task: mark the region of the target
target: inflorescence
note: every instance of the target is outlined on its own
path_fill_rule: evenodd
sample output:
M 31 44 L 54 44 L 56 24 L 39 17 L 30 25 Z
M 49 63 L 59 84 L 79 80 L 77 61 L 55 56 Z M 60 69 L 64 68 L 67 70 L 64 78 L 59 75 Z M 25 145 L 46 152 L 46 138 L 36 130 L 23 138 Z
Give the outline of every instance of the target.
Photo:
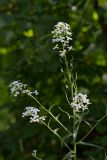
M 71 30 L 70 25 L 66 24 L 68 23 L 58 22 L 56 26 L 55 24 L 54 30 L 52 31 L 53 37 L 52 42 L 57 44 L 55 46 L 53 49 L 58 49 L 60 53 L 60 56 L 63 57 L 66 53 L 67 52 L 71 50 L 72 49 L 72 45 L 71 47 L 70 43 L 72 39 L 72 34 Z
M 43 123 L 41 122 L 45 121 L 45 117 L 47 116 L 42 116 L 40 117 L 38 113 L 39 111 L 40 113 L 40 110 L 34 107 L 29 107 L 31 106 L 25 108 L 26 111 L 22 113 L 22 117 L 29 116 L 30 116 L 30 123 L 34 122 Z
M 80 112 L 80 111 L 84 111 L 88 109 L 88 105 L 90 104 L 89 99 L 88 99 L 86 94 L 83 95 L 82 93 L 80 93 L 76 94 L 73 98 L 73 102 L 71 103 L 71 107 L 75 109 L 75 111 Z
M 33 92 L 28 89 L 28 85 L 24 84 L 19 81 L 14 81 L 14 82 L 9 85 L 11 86 L 9 86 L 12 94 L 16 97 L 21 93 L 26 94 L 29 96 L 33 94 L 36 95 L 38 95 L 39 94 L 37 90 L 33 91 Z

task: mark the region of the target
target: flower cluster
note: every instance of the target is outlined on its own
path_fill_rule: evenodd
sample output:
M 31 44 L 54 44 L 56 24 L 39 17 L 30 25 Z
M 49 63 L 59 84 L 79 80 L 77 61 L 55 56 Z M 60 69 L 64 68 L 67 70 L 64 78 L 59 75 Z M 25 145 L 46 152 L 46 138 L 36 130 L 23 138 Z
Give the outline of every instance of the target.
M 40 110 L 34 107 L 29 107 L 31 106 L 25 108 L 26 111 L 22 113 L 22 117 L 29 116 L 30 116 L 30 123 L 35 122 L 41 123 L 45 120 L 45 116 L 40 117 L 38 114 L 39 111 L 40 113 Z
M 73 97 L 73 103 L 72 101 L 71 106 L 73 109 L 74 107 L 77 112 L 83 111 L 88 109 L 88 105 L 90 104 L 89 99 L 88 99 L 86 94 L 84 95 L 81 93 L 77 94 Z
M 14 82 L 9 85 L 11 86 L 9 86 L 12 94 L 16 97 L 21 93 L 29 95 L 36 94 L 34 95 L 38 95 L 38 91 L 36 90 L 33 92 L 31 92 L 28 88 L 27 90 L 28 85 L 24 84 L 19 81 L 14 81 Z
M 56 26 L 55 24 L 54 31 L 52 31 L 53 37 L 52 42 L 57 44 L 55 46 L 53 49 L 59 49 L 60 55 L 62 58 L 66 53 L 66 52 L 71 50 L 72 48 L 72 46 L 70 46 L 70 42 L 72 39 L 72 34 L 71 30 L 70 25 L 66 24 L 68 23 L 58 22 L 58 23 Z M 60 48 L 60 42 L 62 44 L 62 48 Z

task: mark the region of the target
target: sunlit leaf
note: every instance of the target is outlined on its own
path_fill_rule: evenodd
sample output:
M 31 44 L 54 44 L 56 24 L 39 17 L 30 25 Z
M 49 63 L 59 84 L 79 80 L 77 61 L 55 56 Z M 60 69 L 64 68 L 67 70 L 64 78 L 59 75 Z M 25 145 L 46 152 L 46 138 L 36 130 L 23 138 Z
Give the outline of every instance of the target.
M 28 37 L 29 38 L 33 37 L 34 35 L 33 29 L 28 29 L 30 30 L 26 31 L 23 32 L 24 36 Z
M 97 12 L 94 11 L 92 16 L 95 21 L 97 21 L 99 18 Z

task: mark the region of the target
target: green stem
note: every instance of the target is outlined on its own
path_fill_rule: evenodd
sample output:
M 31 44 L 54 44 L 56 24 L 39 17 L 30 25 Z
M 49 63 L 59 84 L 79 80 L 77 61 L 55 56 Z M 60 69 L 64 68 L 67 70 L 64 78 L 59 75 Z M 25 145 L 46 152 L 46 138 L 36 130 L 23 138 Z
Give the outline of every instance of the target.
M 62 128 L 70 134 L 72 134 L 60 121 L 48 110 L 39 102 L 36 98 L 31 95 L 29 96 L 34 99 L 41 107 L 53 117 L 53 119 L 57 121 L 58 124 L 59 122 L 60 126 L 62 126 Z
M 76 143 L 77 133 L 76 126 L 76 122 L 75 109 L 73 107 L 73 139 L 74 153 L 74 160 L 76 160 Z
M 71 99 L 77 91 L 77 84 L 76 86 L 77 74 L 74 78 L 73 75 L 73 64 L 72 62 L 72 67 L 69 66 L 66 56 L 66 53 L 64 57 L 64 58 L 66 70 L 66 72 L 65 76 L 67 80 L 69 85 L 70 85 L 71 95 Z
M 83 118 L 83 113 L 79 119 L 79 121 L 78 125 L 76 129 L 76 130 L 78 136 L 78 132 Z
M 74 78 L 72 74 L 72 69 L 70 69 L 66 58 L 66 54 L 64 57 L 66 69 L 66 77 L 67 75 L 66 79 L 68 80 L 68 84 L 70 84 L 71 96 L 71 100 L 72 98 L 76 92 L 76 87 L 77 89 L 76 82 L 76 78 L 74 81 Z M 77 134 L 81 121 L 80 122 L 76 130 L 76 121 L 75 108 L 73 108 L 73 138 L 74 152 L 74 160 L 78 159 L 75 157 L 77 157 L 76 154 L 76 142 Z
M 74 143 L 74 160 L 77 160 L 76 151 L 76 143 Z
M 50 129 L 52 128 L 48 126 L 50 125 L 45 124 L 47 123 L 42 122 L 52 133 L 56 135 L 65 146 L 71 151 L 70 147 L 68 146 L 66 142 L 62 139 L 58 133 L 52 129 Z
M 66 69 L 66 72 L 69 85 L 70 83 L 70 88 L 72 92 L 72 95 L 70 96 L 73 96 L 73 90 L 72 83 L 74 82 L 71 82 L 71 73 L 69 69 L 68 63 L 66 58 L 66 54 L 64 57 Z

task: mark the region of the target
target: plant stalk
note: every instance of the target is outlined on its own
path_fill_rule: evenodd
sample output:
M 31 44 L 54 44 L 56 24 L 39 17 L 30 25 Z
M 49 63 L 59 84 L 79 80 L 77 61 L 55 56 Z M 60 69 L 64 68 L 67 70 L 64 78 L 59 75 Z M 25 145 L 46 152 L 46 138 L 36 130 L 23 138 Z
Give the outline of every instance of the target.
M 48 110 L 39 102 L 36 98 L 31 95 L 29 96 L 34 99 L 41 107 L 53 117 L 53 119 L 57 121 L 58 124 L 59 122 L 60 126 L 62 126 L 62 128 L 70 134 L 72 134 L 60 121 Z
M 77 160 L 76 151 L 76 143 L 74 143 L 74 160 Z

